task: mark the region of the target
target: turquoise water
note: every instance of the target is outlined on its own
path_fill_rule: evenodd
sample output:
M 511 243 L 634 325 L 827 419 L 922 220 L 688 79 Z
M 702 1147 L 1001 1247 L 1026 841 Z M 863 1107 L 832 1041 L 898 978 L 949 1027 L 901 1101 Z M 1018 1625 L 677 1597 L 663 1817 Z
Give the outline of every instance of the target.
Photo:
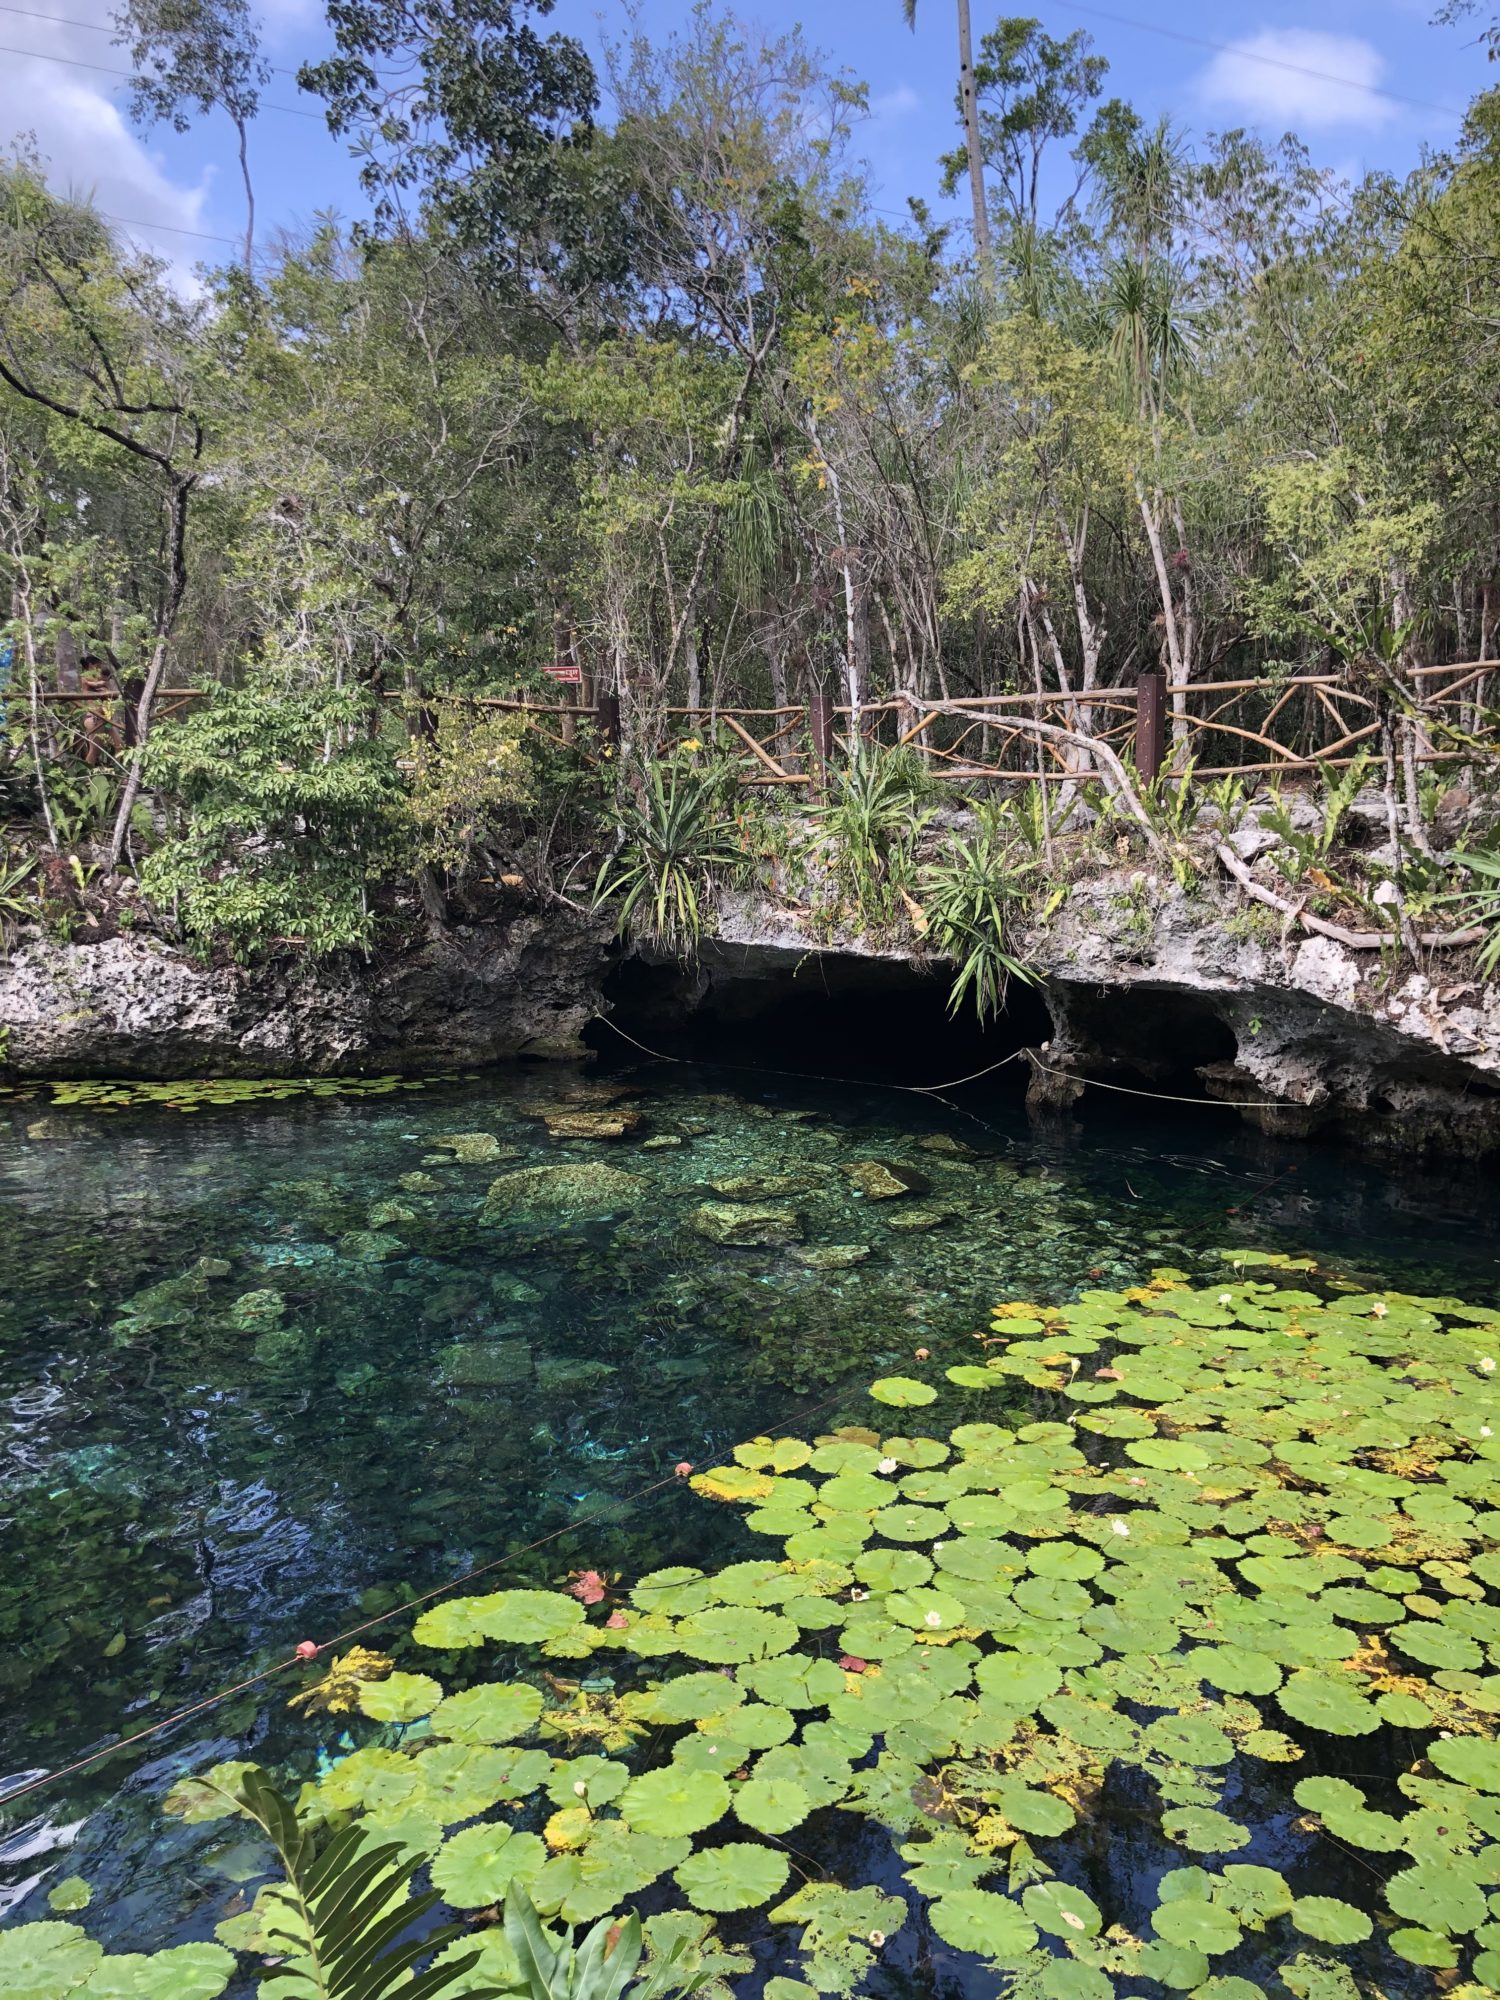
M 1163 1262 L 1205 1272 L 1226 1243 L 1311 1253 L 1366 1283 L 1500 1297 L 1491 1183 L 1260 1141 L 1220 1111 L 1093 1107 L 1084 1126 L 1033 1133 L 1012 1093 L 967 1089 L 945 1100 L 732 1071 L 645 1066 L 604 1079 L 534 1068 L 396 1095 L 196 1110 L 65 1111 L 35 1098 L 0 1111 L 0 1389 L 6 1421 L 0 1590 L 0 1791 L 79 1756 L 455 1574 L 561 1530 L 498 1575 L 550 1583 L 583 1566 L 634 1574 L 670 1560 L 713 1560 L 738 1532 L 726 1509 L 704 1549 L 704 1513 L 674 1486 L 606 1519 L 591 1518 L 685 1460 L 711 1463 L 748 1432 L 782 1420 L 838 1421 L 841 1397 L 928 1347 L 937 1361 L 967 1359 L 968 1338 L 1001 1296 L 1066 1297 L 1092 1282 L 1132 1283 Z M 334 1749 L 326 1723 L 291 1720 L 278 1685 L 245 1693 L 153 1743 L 0 1809 L 0 1898 L 19 1917 L 45 1916 L 46 1889 L 74 1872 L 96 1884 L 90 1927 L 116 1950 L 209 1934 L 259 1860 L 241 1847 L 160 1820 L 156 1801 L 180 1771 L 242 1750 L 307 1768 Z M 571 1208 L 537 1209 L 535 1188 L 503 1177 L 558 1165 L 582 1169 Z M 545 1120 L 625 1112 L 619 1139 L 562 1137 Z M 913 1190 L 874 1200 L 881 1163 L 898 1168 Z M 404 1613 L 375 1640 L 400 1653 Z

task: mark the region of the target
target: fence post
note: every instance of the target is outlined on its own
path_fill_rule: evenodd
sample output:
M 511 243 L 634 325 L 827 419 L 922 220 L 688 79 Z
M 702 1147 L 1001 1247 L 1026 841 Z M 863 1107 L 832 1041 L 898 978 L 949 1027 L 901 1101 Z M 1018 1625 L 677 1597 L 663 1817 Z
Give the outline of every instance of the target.
M 834 718 L 832 696 L 824 690 L 816 690 L 809 696 L 808 715 L 812 749 L 812 790 L 821 791 L 826 788 L 828 766 L 832 755 Z
M 1135 760 L 1138 773 L 1145 784 L 1155 782 L 1165 760 L 1165 709 L 1166 687 L 1165 676 L 1158 669 L 1140 673 L 1137 682 L 1137 707 L 1135 741 Z
M 611 749 L 618 749 L 621 732 L 620 699 L 617 694 L 601 692 L 596 696 L 596 722 L 599 734 L 604 744 Z

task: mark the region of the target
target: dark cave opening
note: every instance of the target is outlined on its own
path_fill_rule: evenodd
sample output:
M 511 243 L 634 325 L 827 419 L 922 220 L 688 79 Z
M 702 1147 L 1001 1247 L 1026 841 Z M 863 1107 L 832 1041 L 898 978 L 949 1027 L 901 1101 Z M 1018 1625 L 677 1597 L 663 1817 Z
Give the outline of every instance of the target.
M 636 955 L 621 956 L 605 982 L 610 1024 L 662 1053 L 683 1059 L 781 1068 L 825 1076 L 883 1082 L 934 1083 L 960 1077 L 1050 1039 L 1053 1024 L 1039 989 L 1013 980 L 1000 1016 L 982 1026 L 969 1005 L 949 1015 L 950 977 L 945 967 L 926 970 L 903 961 L 830 953 L 787 954 L 711 949 L 693 966 L 653 962 Z M 619 1048 L 620 1038 L 607 1023 L 595 1023 L 586 1039 L 603 1054 Z M 1025 1086 L 1024 1066 L 1012 1070 L 1018 1094 Z

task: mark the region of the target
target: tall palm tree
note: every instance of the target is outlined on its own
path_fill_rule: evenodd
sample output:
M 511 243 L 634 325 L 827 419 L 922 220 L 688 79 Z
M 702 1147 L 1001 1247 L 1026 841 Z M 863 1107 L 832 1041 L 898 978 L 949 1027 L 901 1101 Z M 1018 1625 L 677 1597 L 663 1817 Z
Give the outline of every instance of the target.
M 960 73 L 960 101 L 965 134 L 973 210 L 976 253 L 982 272 L 988 275 L 992 267 L 992 249 L 984 186 L 983 164 L 972 56 L 972 36 L 969 0 L 957 0 Z M 914 30 L 916 23 L 916 0 L 902 0 L 904 17 L 908 27 Z

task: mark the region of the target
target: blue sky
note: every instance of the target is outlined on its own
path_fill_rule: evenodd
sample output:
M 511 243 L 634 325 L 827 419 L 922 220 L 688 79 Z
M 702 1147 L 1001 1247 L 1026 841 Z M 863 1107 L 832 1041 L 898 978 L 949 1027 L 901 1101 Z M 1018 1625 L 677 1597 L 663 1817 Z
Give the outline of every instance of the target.
M 1405 169 L 1428 147 L 1450 143 L 1469 97 L 1496 79 L 1475 42 L 1477 20 L 1457 29 L 1429 25 L 1436 0 L 1337 0 L 1187 8 L 1160 0 L 1122 0 L 1117 9 L 1032 0 L 1029 8 L 1055 36 L 1083 27 L 1112 65 L 1105 92 L 1128 97 L 1149 120 L 1164 112 L 1191 132 L 1247 124 L 1274 138 L 1289 127 L 1302 133 L 1320 162 L 1354 176 L 1371 166 Z M 231 132 L 211 119 L 186 135 L 133 133 L 123 114 L 125 85 L 106 72 L 124 62 L 106 30 L 113 0 L 12 0 L 0 6 L 0 120 L 11 140 L 33 135 L 56 185 L 83 194 L 182 267 L 228 255 L 242 226 L 242 204 Z M 954 144 L 955 31 L 952 4 L 919 0 L 917 32 L 905 29 L 898 0 L 746 0 L 739 11 L 773 33 L 800 23 L 813 44 L 868 84 L 872 114 L 856 138 L 872 168 L 877 204 L 899 211 L 909 193 L 935 198 L 938 154 Z M 252 151 L 261 233 L 304 227 L 321 208 L 357 213 L 361 199 L 346 149 L 329 135 L 290 74 L 278 73 L 266 92 Z M 326 46 L 318 0 L 263 0 L 267 56 L 285 73 Z M 558 0 L 552 22 L 597 49 L 602 33 L 621 34 L 628 24 L 621 0 Z M 642 0 L 640 22 L 651 35 L 669 30 L 686 16 L 685 0 Z M 975 0 L 976 36 L 996 17 Z

